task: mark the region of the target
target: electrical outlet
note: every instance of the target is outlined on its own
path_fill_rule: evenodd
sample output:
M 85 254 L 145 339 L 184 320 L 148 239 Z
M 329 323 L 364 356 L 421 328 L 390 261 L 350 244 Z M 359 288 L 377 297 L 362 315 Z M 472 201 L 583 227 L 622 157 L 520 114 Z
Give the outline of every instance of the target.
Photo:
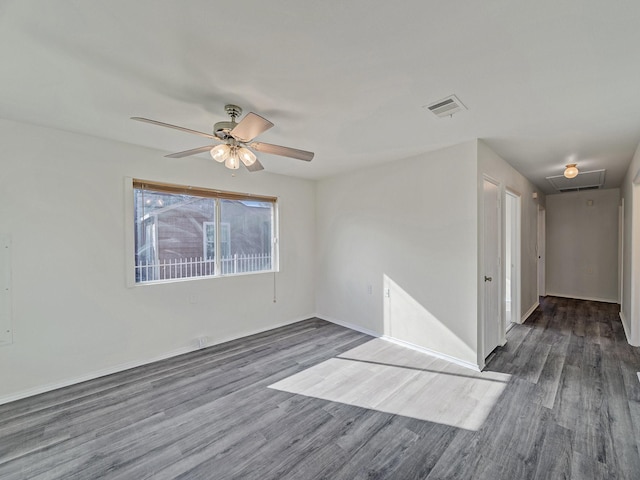
M 205 348 L 207 345 L 207 337 L 204 336 L 202 337 L 197 338 L 198 348 Z
M 371 284 L 367 284 L 367 294 L 372 295 L 372 286 Z

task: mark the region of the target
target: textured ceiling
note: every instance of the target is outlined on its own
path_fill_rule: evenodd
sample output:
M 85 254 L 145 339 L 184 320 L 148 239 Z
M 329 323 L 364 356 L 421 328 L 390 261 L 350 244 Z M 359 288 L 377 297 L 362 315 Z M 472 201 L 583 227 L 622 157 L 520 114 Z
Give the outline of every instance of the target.
M 559 174 L 570 160 L 583 170 L 607 169 L 607 187 L 618 187 L 640 138 L 640 1 L 565 0 L 524 2 L 485 0 L 374 2 L 361 0 L 310 2 L 279 0 L 222 2 L 214 0 L 75 0 L 0 0 L 0 58 L 2 62 L 0 117 L 158 148 L 159 155 L 205 145 L 197 136 L 128 120 L 132 116 L 141 116 L 208 132 L 216 121 L 225 120 L 224 104 L 235 103 L 272 121 L 277 125 L 258 139 L 317 152 L 312 163 L 260 154 L 260 159 L 268 171 L 307 178 L 318 178 L 401 158 L 479 137 L 544 191 L 553 192 L 544 177 Z M 469 109 L 446 119 L 438 119 L 423 106 L 454 93 Z

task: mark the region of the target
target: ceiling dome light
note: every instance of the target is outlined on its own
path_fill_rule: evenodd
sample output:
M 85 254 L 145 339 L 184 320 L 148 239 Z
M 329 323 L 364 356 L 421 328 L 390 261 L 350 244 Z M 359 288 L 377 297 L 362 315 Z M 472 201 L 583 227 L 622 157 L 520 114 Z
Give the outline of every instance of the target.
M 244 147 L 240 147 L 237 152 L 241 160 L 244 164 L 246 167 L 250 166 L 254 164 L 256 160 L 256 156 L 254 155 L 252 151 Z
M 564 172 L 564 176 L 569 179 L 574 178 L 578 175 L 579 171 L 576 167 L 577 164 L 573 163 L 575 164 L 567 164 Z
M 229 155 L 231 150 L 229 146 L 230 145 L 222 144 L 221 145 L 217 145 L 210 150 L 210 154 L 213 159 L 219 162 L 224 162 Z

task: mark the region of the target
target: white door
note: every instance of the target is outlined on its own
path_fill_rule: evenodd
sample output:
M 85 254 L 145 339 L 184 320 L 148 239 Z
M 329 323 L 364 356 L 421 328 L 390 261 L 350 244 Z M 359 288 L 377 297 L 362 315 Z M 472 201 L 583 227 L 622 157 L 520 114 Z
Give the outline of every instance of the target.
M 482 281 L 484 288 L 484 346 L 483 352 L 485 359 L 500 343 L 501 322 L 500 317 L 500 225 L 500 214 L 499 191 L 498 185 L 485 178 L 483 193 L 484 198 L 483 229 L 483 249 L 484 269 Z
M 546 222 L 545 209 L 540 209 L 538 213 L 538 242 L 537 240 L 538 248 L 538 296 L 546 296 L 545 271 L 545 249 L 546 235 L 545 230 Z

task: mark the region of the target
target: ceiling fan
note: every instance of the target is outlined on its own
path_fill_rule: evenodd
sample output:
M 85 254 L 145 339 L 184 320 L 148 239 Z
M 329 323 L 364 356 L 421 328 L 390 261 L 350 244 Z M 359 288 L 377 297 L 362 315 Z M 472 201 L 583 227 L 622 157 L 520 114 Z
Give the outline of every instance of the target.
M 130 117 L 134 120 L 170 128 L 202 136 L 212 140 L 217 143 L 171 154 L 165 156 L 169 158 L 181 158 L 209 151 L 213 159 L 221 163 L 223 162 L 227 168 L 235 170 L 239 168 L 241 161 L 251 173 L 265 169 L 258 160 L 252 150 L 311 162 L 314 156 L 313 152 L 261 142 L 255 142 L 253 139 L 275 125 L 259 115 L 252 112 L 248 113 L 239 123 L 235 121 L 242 113 L 242 109 L 235 105 L 229 104 L 224 107 L 227 114 L 231 117 L 231 121 L 222 121 L 215 124 L 213 130 L 213 134 L 206 133 L 150 119 L 139 117 Z

